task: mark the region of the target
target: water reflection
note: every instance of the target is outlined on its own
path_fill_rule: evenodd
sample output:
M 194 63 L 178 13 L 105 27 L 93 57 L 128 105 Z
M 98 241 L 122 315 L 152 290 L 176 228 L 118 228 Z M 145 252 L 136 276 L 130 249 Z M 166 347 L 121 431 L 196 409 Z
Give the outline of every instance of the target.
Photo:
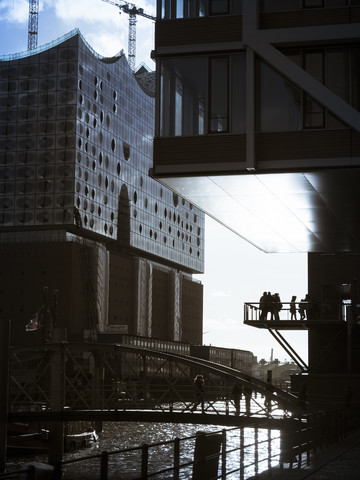
M 220 432 L 219 427 L 214 425 L 163 424 L 132 422 L 111 422 L 103 424 L 103 431 L 99 436 L 99 442 L 89 449 L 66 455 L 65 459 L 76 458 L 105 451 L 110 452 L 130 447 L 169 441 L 169 444 L 156 446 L 149 449 L 149 473 L 173 467 L 174 463 L 174 438 L 193 437 L 180 442 L 180 461 L 182 465 L 192 462 L 194 453 L 196 432 Z M 109 478 L 133 479 L 139 477 L 141 473 L 141 451 L 139 450 L 109 457 Z M 280 449 L 279 432 L 262 429 L 258 431 L 258 442 L 264 441 L 257 452 L 257 466 L 258 472 L 268 469 L 269 446 L 271 443 L 272 466 L 277 465 Z M 235 449 L 227 455 L 227 472 L 232 472 L 225 478 L 230 479 L 239 479 L 239 471 L 241 464 L 240 447 L 240 429 L 227 428 L 227 451 Z M 100 479 L 100 459 L 94 459 L 75 464 L 66 465 L 64 479 L 79 479 L 79 471 L 89 479 Z M 256 431 L 252 428 L 244 428 L 244 466 L 245 479 L 256 474 L 254 463 L 256 459 L 255 449 L 253 445 Z M 192 465 L 180 470 L 179 478 L 185 480 L 191 478 L 192 472 Z M 171 471 L 152 477 L 158 479 L 169 479 L 174 475 Z
M 149 450 L 149 473 L 174 467 L 174 438 L 185 439 L 180 441 L 180 464 L 184 465 L 193 461 L 196 433 L 200 431 L 208 433 L 213 432 L 221 433 L 222 428 L 217 425 L 160 423 L 126 422 L 105 422 L 99 436 L 98 442 L 85 449 L 66 454 L 64 460 L 73 460 L 105 452 L 112 452 L 140 446 L 144 444 L 153 444 L 168 442 L 164 445 L 153 446 Z M 240 479 L 239 470 L 243 468 L 245 479 L 263 471 L 279 463 L 280 446 L 279 431 L 263 429 L 243 428 L 243 437 L 244 449 L 240 452 L 241 438 L 241 429 L 226 427 L 226 448 L 227 452 L 226 461 L 227 480 Z M 133 450 L 122 454 L 108 455 L 108 478 L 130 480 L 141 476 L 141 450 Z M 76 480 L 82 478 L 90 480 L 100 479 L 100 458 L 64 465 L 64 480 Z M 24 462 L 33 461 L 47 462 L 47 454 L 39 456 L 14 458 L 8 468 L 20 465 Z M 192 465 L 180 469 L 179 479 L 186 480 L 192 477 Z M 151 478 L 168 480 L 173 477 L 173 472 L 166 471 Z M 257 453 L 253 444 L 256 436 L 260 444 Z M 263 399 L 259 399 L 258 407 L 262 407 Z M 284 413 L 277 409 L 276 413 L 280 416 Z M 229 413 L 234 414 L 233 407 Z M 244 411 L 245 405 L 240 409 Z

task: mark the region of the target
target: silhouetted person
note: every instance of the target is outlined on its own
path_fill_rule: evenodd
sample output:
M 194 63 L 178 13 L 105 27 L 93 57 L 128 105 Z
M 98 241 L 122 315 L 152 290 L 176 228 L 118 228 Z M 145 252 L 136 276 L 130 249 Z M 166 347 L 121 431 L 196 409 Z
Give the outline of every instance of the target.
M 306 318 L 306 298 L 307 296 L 299 302 L 299 308 L 300 320 L 305 320 Z
M 269 414 L 271 412 L 272 408 L 272 400 L 271 395 L 265 395 L 265 406 Z M 266 388 L 267 391 L 272 394 L 274 392 L 274 388 L 272 384 L 270 379 L 267 379 L 267 383 Z
M 234 401 L 235 409 L 235 415 L 239 415 L 240 413 L 240 404 L 242 393 L 242 386 L 237 383 L 235 383 L 232 390 L 232 396 Z
M 203 414 L 204 412 L 204 379 L 203 375 L 196 375 L 194 379 L 194 391 L 195 397 L 194 406 L 192 407 L 192 411 L 196 410 L 198 405 L 201 404 L 202 412 Z
M 272 311 L 271 319 L 274 320 L 278 321 L 280 320 L 279 315 L 280 310 L 281 312 L 282 306 L 281 300 L 278 293 L 273 294 Z
M 290 304 L 290 308 L 291 320 L 297 320 L 296 309 L 296 296 L 292 296 Z
M 252 389 L 250 385 L 248 386 L 244 386 L 243 390 L 245 398 L 246 414 L 249 415 L 251 414 L 251 405 Z
M 267 292 L 263 292 L 263 294 L 260 299 L 259 303 L 260 315 L 260 320 L 266 320 L 268 311 L 266 307 L 266 300 Z
M 272 309 L 273 297 L 271 293 L 272 292 L 267 292 L 265 296 L 264 303 L 264 320 L 267 320 L 267 317 L 268 313 L 271 313 L 271 318 L 272 316 Z

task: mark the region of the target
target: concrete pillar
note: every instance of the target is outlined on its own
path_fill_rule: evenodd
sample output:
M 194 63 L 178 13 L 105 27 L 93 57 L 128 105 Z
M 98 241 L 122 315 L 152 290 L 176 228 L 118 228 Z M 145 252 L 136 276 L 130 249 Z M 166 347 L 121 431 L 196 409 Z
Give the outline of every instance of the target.
M 170 323 L 169 327 L 170 331 L 168 336 L 175 341 L 181 341 L 181 274 L 176 271 L 171 271 L 169 274 L 170 279 L 169 294 L 169 315 Z
M 135 308 L 136 309 L 135 314 L 136 323 L 135 328 L 137 335 L 147 336 L 151 336 L 152 326 L 152 265 L 146 260 L 137 258 L 135 264 L 135 293 L 136 297 Z
M 9 405 L 8 404 L 9 382 L 9 359 L 10 337 L 10 320 L 0 320 L 0 393 L 1 391 L 0 398 L 0 473 L 5 472 L 6 460 L 7 436 L 7 422 Z
M 64 345 L 63 343 L 59 345 L 55 345 L 49 349 L 49 357 L 51 373 L 50 380 L 50 409 L 52 412 L 61 413 L 64 407 L 64 394 L 65 388 L 64 384 L 65 362 L 65 356 Z M 49 421 L 49 451 L 48 460 L 50 464 L 55 466 L 57 463 L 62 461 L 64 450 L 64 422 L 61 420 L 57 421 Z

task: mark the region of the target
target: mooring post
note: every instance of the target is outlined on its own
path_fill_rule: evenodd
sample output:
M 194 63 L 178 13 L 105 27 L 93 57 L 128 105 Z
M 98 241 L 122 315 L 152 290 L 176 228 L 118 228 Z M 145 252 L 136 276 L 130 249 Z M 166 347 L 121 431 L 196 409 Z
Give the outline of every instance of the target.
M 206 435 L 205 432 L 199 431 L 196 434 L 192 480 L 205 480 L 213 478 L 217 478 L 219 461 L 220 452 L 222 441 L 222 434 L 214 434 Z
M 62 414 L 64 406 L 64 384 L 65 362 L 64 344 L 63 342 L 59 344 L 49 344 L 49 357 L 51 374 L 50 377 L 50 408 L 52 412 L 61 414 L 59 420 L 49 422 L 49 453 L 48 458 L 49 464 L 54 466 L 62 461 L 64 450 L 64 423 L 62 419 Z
M 177 436 L 174 441 L 174 474 L 173 476 L 174 480 L 179 480 L 180 464 L 180 440 Z
M 10 338 L 10 330 L 11 320 L 0 320 L 0 392 L 1 390 L 0 399 L 0 473 L 5 472 L 6 464 L 7 433 L 8 404 L 9 384 L 9 360 Z

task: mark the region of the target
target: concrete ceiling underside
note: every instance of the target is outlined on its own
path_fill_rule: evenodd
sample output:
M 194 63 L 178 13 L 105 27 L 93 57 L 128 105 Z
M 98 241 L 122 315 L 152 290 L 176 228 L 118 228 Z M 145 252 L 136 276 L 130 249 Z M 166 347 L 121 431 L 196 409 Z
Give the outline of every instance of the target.
M 290 252 L 322 252 L 327 253 L 360 251 L 360 168 L 346 168 L 304 172 L 208 176 L 186 177 L 163 177 L 158 179 L 163 183 L 227 227 L 260 249 L 267 253 Z

